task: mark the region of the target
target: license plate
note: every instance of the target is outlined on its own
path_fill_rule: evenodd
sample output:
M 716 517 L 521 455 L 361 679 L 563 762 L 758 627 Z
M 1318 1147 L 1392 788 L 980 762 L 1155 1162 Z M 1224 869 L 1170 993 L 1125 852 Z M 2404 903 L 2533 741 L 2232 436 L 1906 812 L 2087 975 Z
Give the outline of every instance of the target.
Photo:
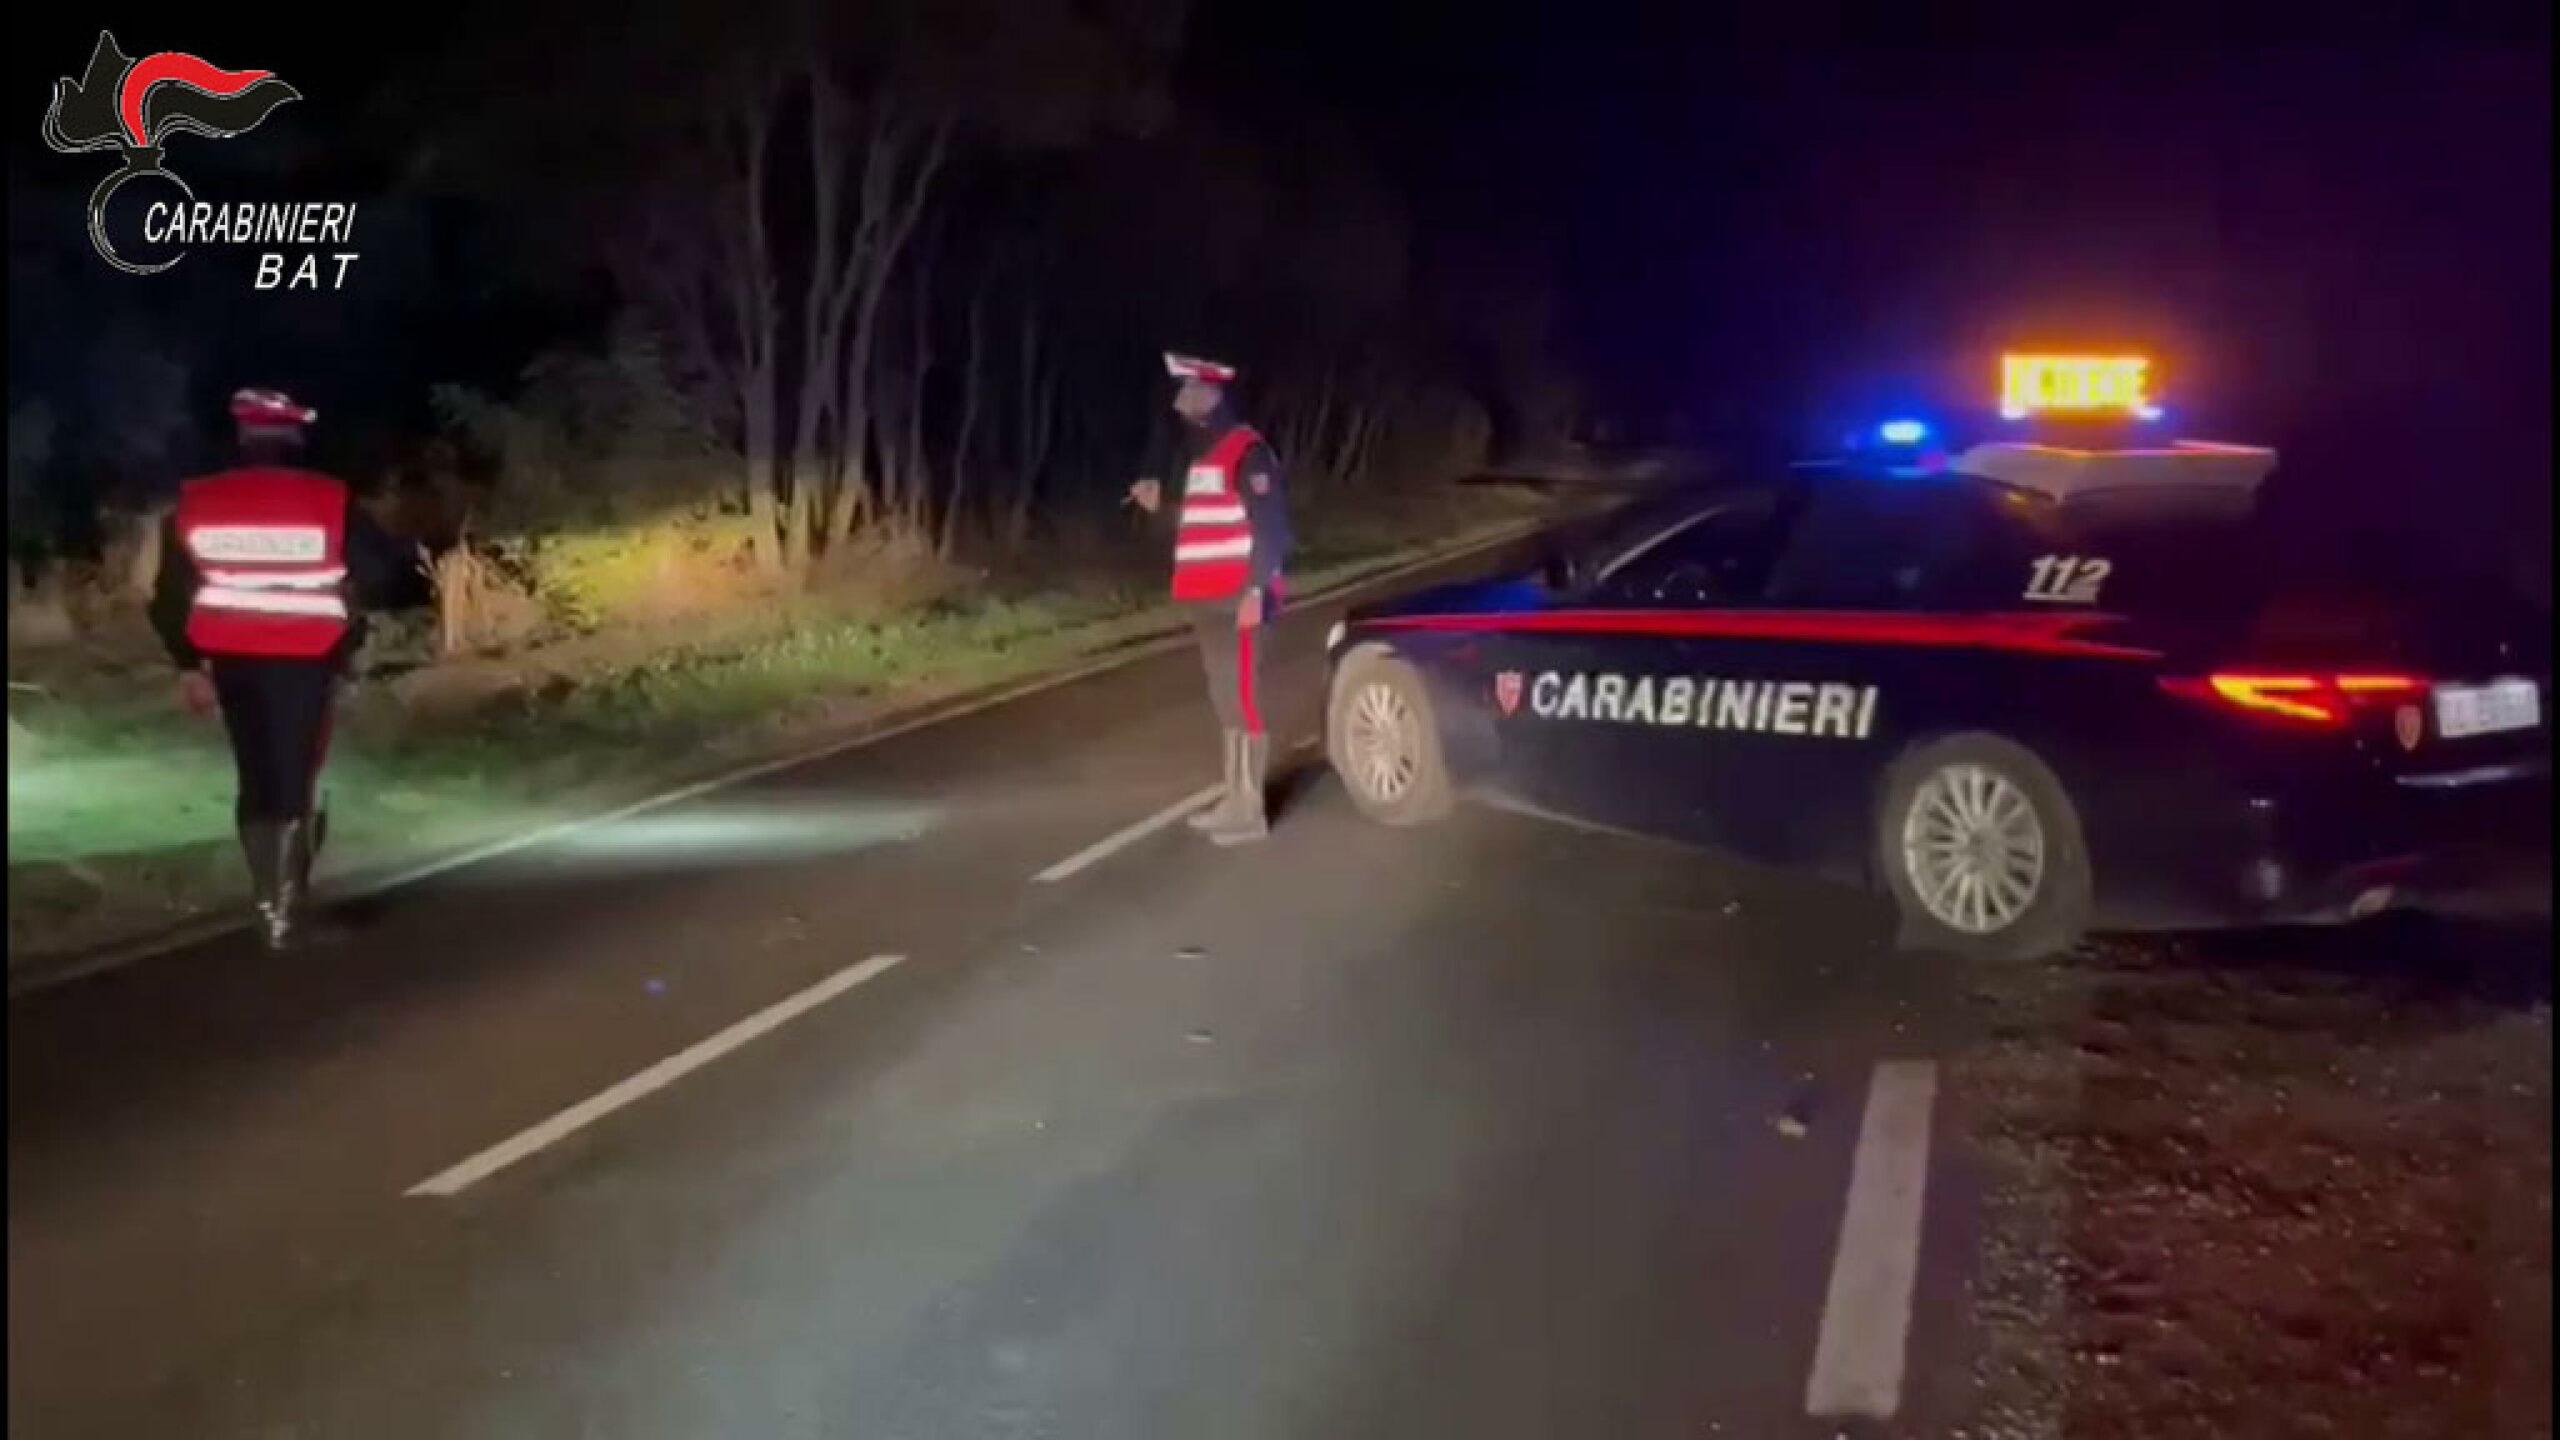
M 2530 680 L 2510 679 L 2479 686 L 2439 686 L 2434 692 L 2438 732 L 2446 739 L 2531 728 L 2540 723 L 2539 688 Z

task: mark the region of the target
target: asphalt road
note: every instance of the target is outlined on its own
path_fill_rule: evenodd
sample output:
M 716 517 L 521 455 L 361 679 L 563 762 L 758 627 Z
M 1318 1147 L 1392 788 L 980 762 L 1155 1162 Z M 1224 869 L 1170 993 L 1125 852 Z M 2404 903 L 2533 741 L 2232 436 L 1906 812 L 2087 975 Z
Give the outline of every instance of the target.
M 1968 1025 L 1960 989 L 1939 965 L 1889 953 L 1882 911 L 1855 897 L 1671 848 L 1478 809 L 1413 833 L 1369 826 L 1305 749 L 1270 842 L 1218 851 L 1175 824 L 1140 836 L 1049 884 L 1033 878 L 1213 780 L 1216 738 L 1189 654 L 1153 659 L 382 896 L 338 949 L 279 960 L 224 940 L 20 999 L 9 1007 L 9 1429 L 12 1436 L 415 1436 L 1833 1436 L 1806 1401 L 1875 1066 L 1945 1053 Z M 1942 1134 L 1902 1157 L 1927 1169 L 1897 1434 L 1923 1425 L 1964 1348 L 1964 1160 Z M 1316 735 L 1323 607 L 1287 620 L 1272 684 L 1284 742 Z M 596 1096 L 629 1101 L 445 1194 L 410 1191 Z M 834 977 L 827 997 L 672 1079 L 665 1061 Z

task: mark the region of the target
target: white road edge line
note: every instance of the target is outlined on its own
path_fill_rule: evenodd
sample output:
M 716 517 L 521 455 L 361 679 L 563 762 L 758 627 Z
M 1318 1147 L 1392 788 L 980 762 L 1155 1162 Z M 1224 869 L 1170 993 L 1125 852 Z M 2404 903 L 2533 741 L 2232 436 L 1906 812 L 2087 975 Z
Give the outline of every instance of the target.
M 1066 670 L 1039 675 L 941 711 L 932 710 L 877 729 L 820 744 L 811 749 L 753 763 L 598 813 L 568 818 L 378 876 L 318 885 L 315 899 L 324 906 L 368 898 L 539 845 L 588 828 L 612 823 L 770 774 L 815 763 L 1171 653 L 1195 643 L 1188 630 L 1138 642 L 1101 659 Z M 28 979 L 11 978 L 8 995 L 13 998 L 249 929 L 250 917 L 236 912 L 128 943 L 109 946 L 83 960 L 69 962 Z M 1544 525 L 1535 523 L 1504 529 L 1466 546 L 1432 555 L 1292 599 L 1292 613 L 1327 605 L 1435 567 L 1457 563 L 1537 533 Z
M 1053 884 L 1069 878 L 1139 840 L 1215 802 L 1223 792 L 1224 785 L 1209 785 L 1116 832 L 1037 873 L 1033 878 L 1034 884 Z
M 1933 1061 L 1882 1061 L 1875 1068 L 1854 1154 L 1850 1184 L 1806 1394 L 1806 1410 L 1811 1416 L 1892 1418 L 1900 1403 L 1925 1191 L 1936 1072 Z
M 525 1130 L 421 1182 L 404 1192 L 407 1197 L 450 1197 L 732 1051 L 901 964 L 905 956 L 884 954 L 870 957 L 753 1014 Z

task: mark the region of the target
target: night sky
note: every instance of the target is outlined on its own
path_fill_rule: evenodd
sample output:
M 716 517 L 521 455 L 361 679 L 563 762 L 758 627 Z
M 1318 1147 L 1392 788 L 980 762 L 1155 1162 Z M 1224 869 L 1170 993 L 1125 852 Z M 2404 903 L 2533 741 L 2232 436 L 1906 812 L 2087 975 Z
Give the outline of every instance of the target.
M 2260 377 L 2317 359 L 2394 369 L 2416 322 L 2511 344 L 2510 356 L 2547 363 L 2551 245 L 2548 46 L 2520 8 L 2513 24 L 2368 25 L 2363 31 L 2146 32 L 2118 41 L 2014 35 L 1983 19 L 1978 44 L 1892 47 L 1734 30 L 1709 20 L 1635 22 L 1606 6 L 1570 6 L 1575 21 L 1514 22 L 1453 8 L 1421 18 L 1364 22 L 1361 7 L 1327 4 L 1212 9 L 1201 27 L 1198 66 L 1250 67 L 1274 110 L 1306 98 L 1378 118 L 1376 135 L 1467 224 L 1517 224 L 1554 237 L 1593 363 L 1619 384 L 1650 385 L 1670 404 L 1721 374 L 1746 368 L 1796 394 L 1974 381 L 1981 367 L 1956 352 L 2039 338 L 2148 345 L 2194 390 L 2226 395 L 2245 413 L 2282 397 L 2242 395 Z M 2390 346 L 2354 344 L 2358 332 L 2395 332 Z
M 2295 503 L 2358 524 L 2549 551 L 2552 230 L 2548 17 L 2530 7 L 2134 10 L 2088 21 L 2057 6 L 1930 10 L 1934 34 L 1836 6 L 1756 7 L 1749 22 L 1706 8 L 1549 7 L 1543 20 L 1454 7 L 1387 21 L 1361 6 L 1223 7 L 1201 37 L 1223 63 L 1271 71 L 1270 104 L 1297 94 L 1359 109 L 1458 226 L 1523 226 L 1549 246 L 1568 293 L 1577 367 L 1607 399 L 1718 438 L 1803 444 L 1880 413 L 1980 405 L 2003 347 L 2148 351 L 2175 416 L 2207 434 L 2283 444 Z
M 1811 438 L 1884 408 L 1936 409 L 1980 400 L 2003 345 L 2089 345 L 2150 350 L 2176 414 L 2233 438 L 2274 439 L 2320 463 L 2338 504 L 2361 514 L 2548 546 L 2551 267 L 2548 19 L 2530 7 L 2354 9 L 2352 30 L 2281 10 L 2140 14 L 2068 34 L 1994 10 L 1930 13 L 1934 35 L 1903 13 L 1789 5 L 1777 23 L 1702 7 L 1550 6 L 1533 15 L 1488 7 L 1205 2 L 1192 14 L 1177 91 L 1264 130 L 1340 124 L 1407 195 L 1425 263 L 1465 264 L 1489 236 L 1544 263 L 1560 303 L 1558 339 L 1596 402 L 1710 437 Z M 128 51 L 180 48 L 307 77 L 313 101 L 275 123 L 326 149 L 328 105 L 386 75 L 407 53 L 274 13 L 230 7 L 115 20 Z M 49 78 L 78 68 L 98 23 L 53 15 L 19 32 L 12 175 L 90 170 L 33 144 Z M 421 48 L 461 28 L 421 26 Z M 13 365 L 31 352 L 13 326 Z

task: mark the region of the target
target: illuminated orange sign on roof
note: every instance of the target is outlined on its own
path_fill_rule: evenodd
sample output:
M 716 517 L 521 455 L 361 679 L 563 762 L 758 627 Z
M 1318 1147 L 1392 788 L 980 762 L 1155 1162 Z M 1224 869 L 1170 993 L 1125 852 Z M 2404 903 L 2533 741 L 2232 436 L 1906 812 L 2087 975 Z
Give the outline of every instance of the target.
M 2158 414 L 2147 393 L 2149 359 L 2138 356 L 2003 354 L 2001 414 L 2013 419 L 2039 413 L 2118 413 L 2146 417 Z

